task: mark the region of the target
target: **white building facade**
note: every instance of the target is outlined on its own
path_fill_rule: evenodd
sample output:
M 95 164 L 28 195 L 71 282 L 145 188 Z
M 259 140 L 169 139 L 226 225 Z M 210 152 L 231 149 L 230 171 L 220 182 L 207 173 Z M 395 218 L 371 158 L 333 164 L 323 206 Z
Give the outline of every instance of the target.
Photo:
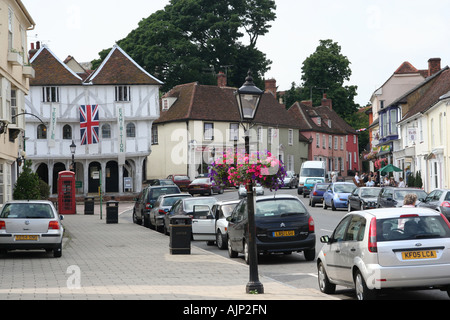
M 58 173 L 65 170 L 75 170 L 78 196 L 98 193 L 100 184 L 103 193 L 123 194 L 129 192 L 140 192 L 145 175 L 147 157 L 151 152 L 152 123 L 159 117 L 159 88 L 162 82 L 152 76 L 137 64 L 119 47 L 115 45 L 98 69 L 93 72 L 80 72 L 79 67 L 73 68 L 74 60 L 71 56 L 70 65 L 61 61 L 45 46 L 36 48 L 37 51 L 30 60 L 36 71 L 36 78 L 31 82 L 30 93 L 26 100 L 26 111 L 31 114 L 26 116 L 26 148 L 27 158 L 32 160 L 32 168 L 41 178 L 49 184 L 51 194 L 56 194 Z M 80 106 L 88 106 L 97 112 L 86 112 L 87 122 L 81 115 Z M 76 146 L 73 166 L 70 146 L 73 141 Z M 81 125 L 86 126 L 86 136 L 82 136 Z

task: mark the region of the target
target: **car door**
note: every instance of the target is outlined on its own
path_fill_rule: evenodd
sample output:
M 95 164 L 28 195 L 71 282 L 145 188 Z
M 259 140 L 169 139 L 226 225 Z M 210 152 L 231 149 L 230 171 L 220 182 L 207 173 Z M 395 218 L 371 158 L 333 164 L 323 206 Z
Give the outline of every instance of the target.
M 341 280 L 346 283 L 351 284 L 353 283 L 353 277 L 352 268 L 356 257 L 361 256 L 361 243 L 363 239 L 366 225 L 366 219 L 360 215 L 356 214 L 351 216 L 352 217 L 345 232 L 344 240 L 340 244 L 340 253 L 336 257 L 336 264 L 340 266 L 337 270 L 337 278 Z
M 193 240 L 198 240 L 215 241 L 215 219 L 208 205 L 194 205 L 193 207 L 192 230 Z
M 243 242 L 245 230 L 246 222 L 246 200 L 241 201 L 235 209 L 229 220 L 228 229 L 227 233 L 230 241 L 232 245 L 233 250 L 239 252 L 243 252 Z
M 340 274 L 340 270 L 341 265 L 340 264 L 341 258 L 339 257 L 341 250 L 342 246 L 342 242 L 344 239 L 346 230 L 351 219 L 352 215 L 347 215 L 349 216 L 344 217 L 335 229 L 332 235 L 330 240 L 327 244 L 329 247 L 326 254 L 326 263 L 327 267 L 326 271 L 329 277 L 338 281 L 340 281 L 338 275 Z
M 359 192 L 360 188 L 355 188 L 352 193 L 348 196 L 348 203 L 351 208 L 359 208 Z
M 332 191 L 332 185 L 330 185 L 326 190 L 323 195 L 324 200 L 324 204 L 328 206 L 331 206 L 331 200 L 333 196 Z

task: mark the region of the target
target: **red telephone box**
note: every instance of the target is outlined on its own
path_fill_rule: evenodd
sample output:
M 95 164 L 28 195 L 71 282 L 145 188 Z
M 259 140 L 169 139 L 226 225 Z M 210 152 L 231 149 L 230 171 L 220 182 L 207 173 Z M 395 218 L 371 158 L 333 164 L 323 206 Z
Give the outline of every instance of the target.
M 75 187 L 75 173 L 71 171 L 61 171 L 58 175 L 58 212 L 61 214 L 76 214 Z

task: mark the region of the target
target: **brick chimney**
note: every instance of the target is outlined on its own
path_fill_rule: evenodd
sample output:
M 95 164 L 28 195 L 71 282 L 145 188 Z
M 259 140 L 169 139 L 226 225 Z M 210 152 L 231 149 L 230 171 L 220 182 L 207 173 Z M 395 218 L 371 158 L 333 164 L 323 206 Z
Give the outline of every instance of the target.
M 300 102 L 302 103 L 300 104 L 306 105 L 304 106 L 312 107 L 312 100 L 304 100 Z
M 227 85 L 227 77 L 223 72 L 219 72 L 217 76 L 217 86 L 220 87 L 226 87 Z
M 430 76 L 436 73 L 441 70 L 441 58 L 430 58 L 428 61 L 428 76 Z
M 270 92 L 276 98 L 277 93 L 276 80 L 274 79 L 267 79 L 269 80 L 265 80 L 265 92 Z
M 323 106 L 328 107 L 331 111 L 332 109 L 332 101 L 331 99 L 327 99 L 327 96 L 325 92 L 323 95 L 323 97 L 321 101 L 321 106 Z
M 38 42 L 36 43 L 37 47 L 39 46 L 39 48 L 37 48 L 35 49 L 34 43 L 31 43 L 31 48 L 28 53 L 29 53 L 29 57 L 28 59 L 30 60 L 38 50 L 40 47 L 40 43 Z

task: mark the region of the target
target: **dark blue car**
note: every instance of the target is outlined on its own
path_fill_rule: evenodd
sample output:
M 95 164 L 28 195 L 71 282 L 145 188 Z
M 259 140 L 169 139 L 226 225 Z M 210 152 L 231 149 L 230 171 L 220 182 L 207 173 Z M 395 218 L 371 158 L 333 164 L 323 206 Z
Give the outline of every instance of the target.
M 323 201 L 323 195 L 326 190 L 330 184 L 331 183 L 316 183 L 313 188 L 309 195 L 310 201 L 309 200 L 309 205 L 312 207 L 314 207 L 316 203 L 322 203 Z

